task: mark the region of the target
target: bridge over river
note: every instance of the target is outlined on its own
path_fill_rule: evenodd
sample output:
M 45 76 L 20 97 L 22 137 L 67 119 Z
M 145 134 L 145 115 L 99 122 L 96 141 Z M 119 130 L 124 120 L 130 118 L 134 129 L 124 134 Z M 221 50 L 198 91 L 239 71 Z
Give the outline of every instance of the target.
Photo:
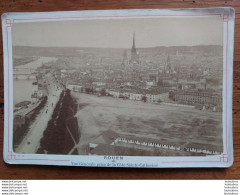
M 54 57 L 39 57 L 38 59 L 32 62 L 28 63 L 24 65 L 15 66 L 13 69 L 13 79 L 36 79 L 37 72 L 37 68 L 41 67 L 43 64 L 51 62 L 54 62 L 58 59 Z
M 35 80 L 36 78 L 37 72 L 36 74 L 36 69 L 24 68 L 14 68 L 13 71 L 13 79 L 22 79 Z

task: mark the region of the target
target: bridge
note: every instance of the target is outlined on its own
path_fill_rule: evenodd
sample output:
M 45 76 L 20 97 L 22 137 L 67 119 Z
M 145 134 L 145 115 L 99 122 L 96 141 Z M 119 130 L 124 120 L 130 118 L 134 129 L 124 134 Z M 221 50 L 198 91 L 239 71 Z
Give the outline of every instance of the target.
M 14 68 L 13 71 L 13 79 L 21 79 L 21 80 L 25 79 L 32 80 L 30 79 L 35 80 L 36 78 L 36 74 L 37 76 L 36 69 L 24 68 Z

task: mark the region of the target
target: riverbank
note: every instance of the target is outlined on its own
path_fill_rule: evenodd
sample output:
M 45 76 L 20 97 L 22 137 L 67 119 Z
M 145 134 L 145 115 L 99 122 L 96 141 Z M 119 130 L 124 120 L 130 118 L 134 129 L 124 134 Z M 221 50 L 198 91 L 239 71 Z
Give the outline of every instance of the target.
M 14 151 L 17 151 L 20 144 L 29 131 L 31 126 L 34 122 L 41 111 L 45 106 L 47 102 L 47 97 L 43 97 L 43 98 L 38 106 L 31 111 L 30 113 L 22 117 L 25 117 L 24 121 L 25 122 L 20 125 L 15 124 L 17 123 L 16 121 L 18 117 L 16 115 L 14 119 L 13 138 L 13 147 Z
M 16 150 L 17 153 L 21 153 L 34 154 L 38 150 L 40 143 L 41 138 L 43 137 L 43 133 L 46 128 L 48 124 L 48 121 L 51 119 L 53 111 L 59 99 L 60 94 L 62 91 L 62 89 L 56 81 L 54 77 L 53 77 L 51 73 L 44 75 L 44 79 L 46 83 L 48 93 L 47 95 L 48 99 L 46 104 L 39 115 L 38 115 L 36 119 L 32 124 L 29 129 L 29 131 L 19 146 Z

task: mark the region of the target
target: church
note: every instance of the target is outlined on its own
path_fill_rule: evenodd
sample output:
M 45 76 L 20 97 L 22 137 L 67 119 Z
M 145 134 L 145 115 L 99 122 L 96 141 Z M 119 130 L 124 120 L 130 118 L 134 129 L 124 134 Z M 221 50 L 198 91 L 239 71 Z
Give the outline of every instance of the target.
M 122 65 L 141 65 L 141 62 L 139 58 L 139 53 L 137 51 L 135 44 L 135 33 L 134 31 L 133 37 L 133 41 L 131 51 L 131 56 L 129 60 L 128 58 L 126 49 L 123 54 L 123 58 Z

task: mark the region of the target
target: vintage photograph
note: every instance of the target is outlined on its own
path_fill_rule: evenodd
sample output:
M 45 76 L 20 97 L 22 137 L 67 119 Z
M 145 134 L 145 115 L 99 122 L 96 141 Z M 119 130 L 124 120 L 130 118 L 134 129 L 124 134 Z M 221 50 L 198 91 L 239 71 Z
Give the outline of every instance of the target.
M 34 154 L 95 155 L 148 156 L 195 156 L 218 155 L 223 152 L 222 103 L 223 73 L 223 19 L 217 15 L 207 17 L 173 17 L 98 19 L 16 23 L 12 24 L 13 82 L 13 148 L 15 153 Z

